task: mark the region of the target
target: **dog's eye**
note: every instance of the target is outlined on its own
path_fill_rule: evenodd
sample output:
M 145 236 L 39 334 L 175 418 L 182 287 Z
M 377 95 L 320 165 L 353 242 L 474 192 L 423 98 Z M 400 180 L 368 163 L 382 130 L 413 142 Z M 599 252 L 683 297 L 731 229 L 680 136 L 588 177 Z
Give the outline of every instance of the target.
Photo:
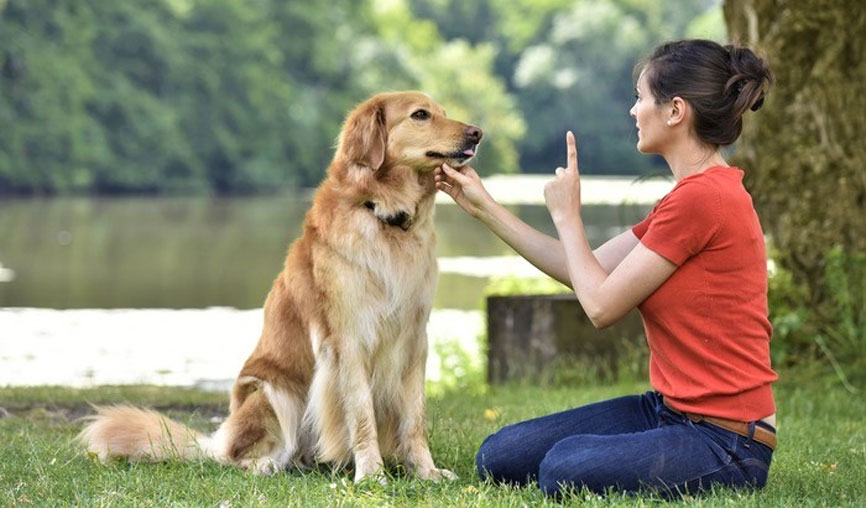
M 425 120 L 429 119 L 431 115 L 430 114 L 427 110 L 419 109 L 411 114 L 411 118 L 418 120 Z

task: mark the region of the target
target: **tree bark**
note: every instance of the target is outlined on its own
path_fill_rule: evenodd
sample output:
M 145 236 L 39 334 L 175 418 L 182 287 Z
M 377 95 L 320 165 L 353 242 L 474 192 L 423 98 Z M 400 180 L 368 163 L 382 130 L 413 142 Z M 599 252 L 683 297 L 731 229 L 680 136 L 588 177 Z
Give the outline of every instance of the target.
M 733 160 L 746 171 L 746 185 L 753 197 L 765 228 L 777 250 L 776 260 L 792 272 L 795 281 L 808 287 L 812 304 L 826 303 L 831 297 L 824 277 L 828 251 L 836 245 L 847 255 L 866 252 L 866 143 L 863 139 L 866 126 L 866 49 L 862 33 L 866 33 L 866 4 L 859 0 L 725 0 L 724 13 L 731 42 L 749 46 L 763 54 L 775 76 L 775 82 L 761 110 L 748 114 Z
M 565 372 L 560 369 L 593 369 L 589 376 L 616 378 L 620 361 L 646 348 L 643 323 L 635 310 L 617 324 L 603 330 L 597 330 L 586 316 L 573 293 L 552 295 L 529 295 L 491 296 L 487 298 L 488 330 L 488 382 L 492 384 L 510 380 L 532 379 L 538 380 Z

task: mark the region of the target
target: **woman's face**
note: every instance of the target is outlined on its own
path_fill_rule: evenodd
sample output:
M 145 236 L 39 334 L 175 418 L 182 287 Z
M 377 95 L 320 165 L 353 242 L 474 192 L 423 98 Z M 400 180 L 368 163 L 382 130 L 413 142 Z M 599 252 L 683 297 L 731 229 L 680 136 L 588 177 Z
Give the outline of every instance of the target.
M 646 83 L 645 74 L 643 71 L 638 80 L 636 88 L 636 101 L 629 113 L 636 121 L 638 137 L 637 149 L 642 153 L 662 153 L 670 134 L 670 128 L 666 123 L 667 119 L 664 114 L 665 108 L 657 104 L 655 99 Z

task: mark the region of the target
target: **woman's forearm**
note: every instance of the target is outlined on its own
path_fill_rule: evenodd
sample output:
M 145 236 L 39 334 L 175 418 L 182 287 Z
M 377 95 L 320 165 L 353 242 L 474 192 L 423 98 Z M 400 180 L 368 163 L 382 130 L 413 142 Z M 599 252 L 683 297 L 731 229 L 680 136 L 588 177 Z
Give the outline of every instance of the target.
M 493 202 L 478 214 L 478 218 L 492 231 L 519 254 L 540 270 L 568 287 L 573 287 L 569 276 L 564 249 L 560 241 L 531 227 L 498 203 Z
M 606 303 L 603 299 L 600 289 L 609 275 L 594 254 L 589 245 L 582 220 L 578 217 L 556 224 L 563 246 L 563 251 L 566 258 L 566 265 L 570 278 L 574 281 L 573 288 L 582 307 L 595 325 L 599 326 L 601 316 Z

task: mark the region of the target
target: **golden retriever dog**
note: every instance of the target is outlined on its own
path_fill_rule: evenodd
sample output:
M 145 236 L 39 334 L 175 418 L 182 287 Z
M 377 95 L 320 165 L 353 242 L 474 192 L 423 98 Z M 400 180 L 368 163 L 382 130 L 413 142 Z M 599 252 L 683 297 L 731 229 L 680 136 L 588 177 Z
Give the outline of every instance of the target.
M 426 439 L 425 398 L 426 328 L 437 278 L 433 216 L 435 189 L 431 170 L 443 163 L 461 165 L 473 156 L 483 134 L 479 128 L 447 118 L 444 109 L 423 93 L 400 92 L 375 95 L 351 112 L 343 125 L 335 155 L 305 219 L 302 236 L 294 242 L 265 302 L 263 331 L 256 347 L 243 366 L 231 390 L 230 415 L 212 436 L 205 436 L 155 412 L 128 406 L 101 407 L 78 437 L 103 461 L 116 457 L 141 460 L 210 458 L 265 474 L 318 461 L 340 467 L 353 464 L 355 482 L 374 475 L 382 481 L 383 457 L 395 459 L 421 479 L 455 478 L 452 472 L 435 467 Z

